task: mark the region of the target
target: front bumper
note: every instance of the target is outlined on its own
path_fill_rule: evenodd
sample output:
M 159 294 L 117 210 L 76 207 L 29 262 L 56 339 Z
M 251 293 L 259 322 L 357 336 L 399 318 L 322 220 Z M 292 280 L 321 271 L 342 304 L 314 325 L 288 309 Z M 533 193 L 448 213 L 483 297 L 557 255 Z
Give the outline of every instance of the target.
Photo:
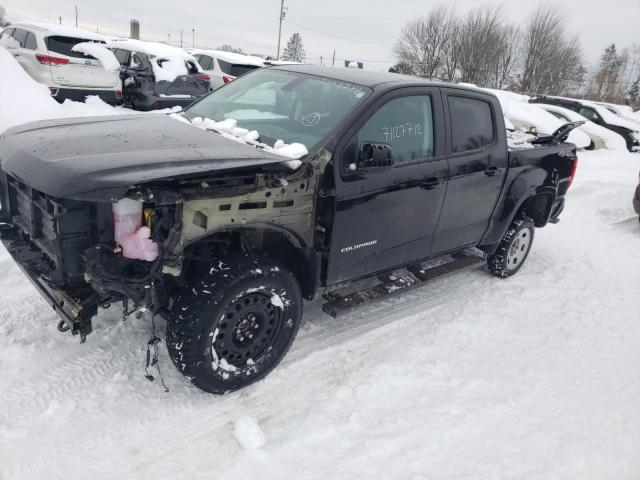
M 71 329 L 73 334 L 80 334 L 82 343 L 92 329 L 91 318 L 96 315 L 99 304 L 97 295 L 82 295 L 85 299 L 81 299 L 74 293 L 68 292 L 46 281 L 47 274 L 52 268 L 50 261 L 46 256 L 14 227 L 8 224 L 0 224 L 0 241 L 14 260 L 36 289 L 62 320 Z

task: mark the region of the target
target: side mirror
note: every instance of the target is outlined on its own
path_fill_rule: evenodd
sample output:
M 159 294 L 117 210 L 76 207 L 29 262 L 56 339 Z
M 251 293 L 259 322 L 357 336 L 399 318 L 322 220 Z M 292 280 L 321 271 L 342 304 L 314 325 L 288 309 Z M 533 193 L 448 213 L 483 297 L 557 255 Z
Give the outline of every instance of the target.
M 385 170 L 391 168 L 394 164 L 392 148 L 389 144 L 380 142 L 364 142 L 359 149 L 357 164 L 357 171 L 376 171 Z

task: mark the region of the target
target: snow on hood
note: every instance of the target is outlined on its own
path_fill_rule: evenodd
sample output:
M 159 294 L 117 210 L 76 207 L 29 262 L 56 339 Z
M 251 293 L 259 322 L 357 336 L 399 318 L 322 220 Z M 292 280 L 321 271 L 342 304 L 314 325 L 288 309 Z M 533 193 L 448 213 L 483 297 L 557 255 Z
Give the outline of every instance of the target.
M 288 167 L 295 170 L 300 167 L 302 163 L 299 159 L 308 154 L 308 149 L 303 144 L 297 143 L 287 144 L 282 140 L 277 140 L 272 147 L 266 144 L 259 142 L 260 134 L 255 130 L 249 130 L 244 128 L 238 127 L 236 119 L 227 119 L 223 121 L 217 122 L 208 118 L 196 117 L 190 120 L 179 114 L 172 114 L 171 117 L 179 121 L 190 124 L 198 128 L 205 130 L 210 130 L 232 140 L 248 144 L 265 151 L 283 156 L 292 159 L 286 163 Z
M 120 70 L 120 64 L 112 51 L 103 44 L 92 42 L 82 42 L 84 43 L 79 43 L 73 46 L 71 50 L 75 52 L 79 52 L 93 57 L 99 60 L 105 70 L 112 72 L 116 72 Z
M 189 74 L 186 62 L 192 62 L 194 66 L 198 71 L 202 71 L 196 59 L 189 53 L 179 48 L 160 43 L 143 41 L 130 39 L 109 41 L 109 46 L 113 48 L 122 48 L 126 50 L 147 54 L 148 55 L 157 81 L 173 81 L 179 76 Z

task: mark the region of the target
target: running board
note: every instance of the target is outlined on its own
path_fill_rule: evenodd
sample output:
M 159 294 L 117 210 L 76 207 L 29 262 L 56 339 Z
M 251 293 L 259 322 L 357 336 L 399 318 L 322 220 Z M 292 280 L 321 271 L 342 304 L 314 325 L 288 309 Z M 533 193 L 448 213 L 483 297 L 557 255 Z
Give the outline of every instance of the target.
M 475 269 L 485 264 L 485 259 L 477 255 L 463 255 L 449 262 L 430 268 L 424 268 L 418 264 L 406 268 L 407 272 L 402 274 L 395 274 L 391 273 L 378 276 L 381 283 L 350 294 L 342 295 L 331 292 L 323 296 L 326 301 L 322 306 L 324 312 L 335 318 L 359 306 L 394 296 L 424 285 L 424 284 L 437 278 L 445 277 L 454 273 Z

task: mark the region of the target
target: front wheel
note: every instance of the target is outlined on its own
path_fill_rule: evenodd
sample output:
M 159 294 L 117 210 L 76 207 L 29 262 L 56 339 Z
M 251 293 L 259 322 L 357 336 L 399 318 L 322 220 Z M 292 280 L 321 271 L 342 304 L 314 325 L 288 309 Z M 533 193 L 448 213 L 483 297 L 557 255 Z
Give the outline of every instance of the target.
M 283 267 L 268 259 L 250 254 L 238 254 L 214 261 L 195 274 L 175 300 L 172 310 L 173 314 L 167 325 L 167 347 L 173 362 L 180 372 L 196 386 L 210 393 L 220 394 L 240 389 L 266 376 L 280 361 L 290 348 L 299 327 L 302 315 L 302 293 L 294 275 Z
M 494 275 L 505 278 L 517 273 L 524 263 L 528 255 L 531 248 L 534 236 L 535 226 L 533 220 L 525 215 L 513 221 L 503 238 L 495 253 L 487 258 L 488 270 Z

